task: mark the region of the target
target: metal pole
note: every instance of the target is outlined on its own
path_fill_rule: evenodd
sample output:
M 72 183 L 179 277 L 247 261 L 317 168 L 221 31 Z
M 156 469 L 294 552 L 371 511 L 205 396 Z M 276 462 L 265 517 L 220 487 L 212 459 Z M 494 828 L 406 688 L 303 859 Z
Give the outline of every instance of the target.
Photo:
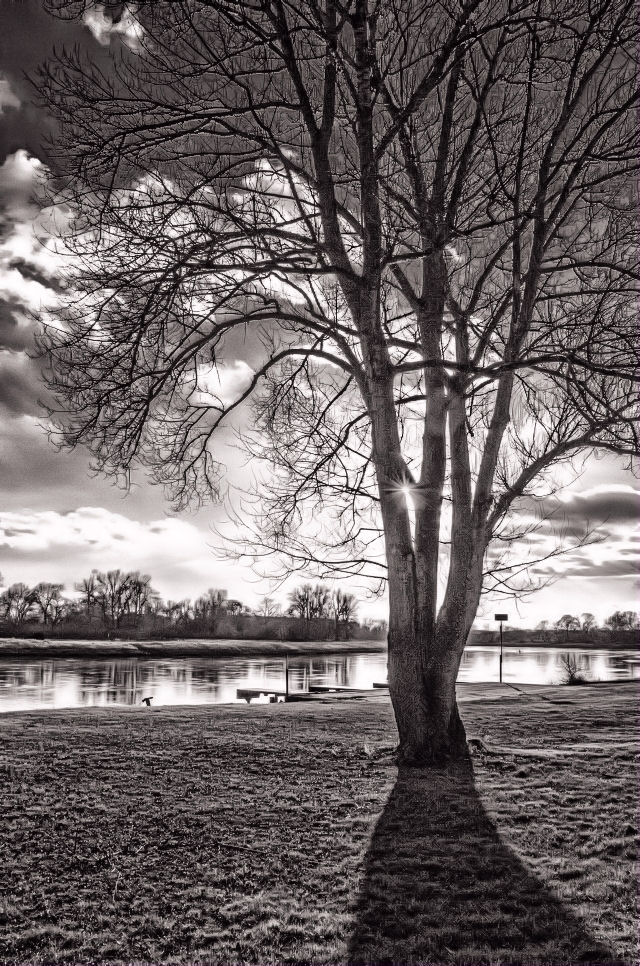
M 288 659 L 288 655 L 285 655 L 285 703 L 288 699 L 289 695 L 289 678 Z
M 501 620 L 500 622 L 500 650 L 499 673 L 499 683 L 502 683 L 503 677 L 503 625 Z

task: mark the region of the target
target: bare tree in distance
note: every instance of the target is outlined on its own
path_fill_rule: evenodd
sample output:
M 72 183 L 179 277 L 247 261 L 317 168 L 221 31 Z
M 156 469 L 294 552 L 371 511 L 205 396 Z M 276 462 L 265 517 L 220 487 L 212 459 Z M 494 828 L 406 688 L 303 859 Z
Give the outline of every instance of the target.
M 597 621 L 594 615 L 590 612 L 583 612 L 581 615 L 581 629 L 588 634 L 593 630 L 597 628 Z
M 81 594 L 81 598 L 85 609 L 88 621 L 91 621 L 92 615 L 92 607 L 97 604 L 96 595 L 97 590 L 96 577 L 98 572 L 95 568 L 89 576 L 74 584 L 74 589 Z
M 216 495 L 221 472 L 215 442 L 221 426 L 253 423 L 244 445 L 262 462 L 252 555 L 279 553 L 287 566 L 380 577 L 389 593 L 389 687 L 399 733 L 399 760 L 440 763 L 467 750 L 454 692 L 460 659 L 484 586 L 508 591 L 511 565 L 501 552 L 528 539 L 518 506 L 543 492 L 553 468 L 598 449 L 630 457 L 638 451 L 633 415 L 638 352 L 632 326 L 637 280 L 634 200 L 637 21 L 631 0 L 470 0 L 442 5 L 413 0 L 312 0 L 303 4 L 286 0 L 158 0 L 135 7 L 143 29 L 136 52 L 119 48 L 111 74 L 66 51 L 42 69 L 38 84 L 62 128 L 52 191 L 73 216 L 63 242 L 70 255 L 66 298 L 43 337 L 61 442 L 90 446 L 99 470 L 126 478 L 136 462 L 145 466 L 178 506 Z M 222 392 L 215 373 L 245 374 L 233 393 Z M 77 15 L 88 5 L 51 0 L 58 14 Z
M 289 594 L 290 605 L 287 612 L 307 621 L 328 616 L 331 602 L 331 594 L 327 586 L 320 584 L 313 585 L 307 582 L 295 588 Z
M 333 611 L 335 623 L 335 631 L 336 641 L 340 636 L 340 628 L 341 624 L 345 628 L 346 636 L 349 637 L 349 623 L 356 619 L 358 607 L 358 602 L 356 598 L 353 594 L 338 589 L 334 592 L 331 606 Z
M 24 582 L 17 582 L 7 587 L 0 597 L 0 615 L 4 621 L 15 626 L 24 622 L 32 615 L 34 604 L 33 592 Z
M 42 616 L 43 624 L 51 623 L 53 624 L 57 622 L 61 616 L 63 584 L 46 582 L 39 582 L 31 592 L 31 597 L 33 602 L 39 609 Z
M 270 617 L 281 615 L 281 606 L 273 597 L 266 595 L 261 598 L 255 613 L 259 616 Z
M 555 622 L 555 626 L 560 629 L 564 629 L 565 631 L 566 640 L 569 641 L 569 632 L 571 631 L 580 630 L 580 619 L 570 614 L 564 614 Z
M 605 626 L 612 630 L 632 630 L 640 626 L 640 617 L 636 612 L 628 610 L 629 611 L 616 611 L 604 621 Z

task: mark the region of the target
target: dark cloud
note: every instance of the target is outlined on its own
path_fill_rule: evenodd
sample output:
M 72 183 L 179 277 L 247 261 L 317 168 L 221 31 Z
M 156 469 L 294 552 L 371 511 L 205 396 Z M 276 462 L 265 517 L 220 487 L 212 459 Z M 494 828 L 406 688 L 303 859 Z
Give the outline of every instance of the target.
M 597 490 L 575 495 L 570 500 L 561 503 L 559 510 L 566 519 L 589 521 L 593 523 L 604 521 L 611 523 L 626 523 L 640 520 L 640 492 L 631 488 L 606 490 L 599 488 Z
M 7 510 L 18 510 L 25 507 L 41 507 L 71 514 L 79 506 L 91 504 L 110 508 L 117 512 L 125 512 L 140 519 L 161 518 L 166 508 L 161 488 L 147 484 L 139 473 L 135 478 L 130 491 L 126 493 L 105 478 L 91 473 L 89 455 L 82 447 L 72 451 L 58 451 L 48 437 L 40 419 L 31 416 L 9 415 L 0 412 L 0 441 L 2 452 L 0 460 L 0 508 Z
M 588 531 L 588 521 L 585 520 L 582 524 L 573 524 L 568 522 L 565 516 L 558 512 L 553 517 L 542 522 L 540 528 L 541 535 L 546 536 L 556 536 L 568 541 L 575 540 L 580 540 L 584 538 Z
M 42 412 L 37 400 L 38 370 L 35 364 L 25 356 L 5 352 L 0 354 L 0 410 L 4 407 L 9 413 L 18 414 L 38 415 Z
M 589 527 L 596 527 L 606 533 L 607 525 L 631 523 L 640 521 L 640 491 L 628 486 L 599 486 L 589 490 L 572 494 L 569 499 L 561 500 L 555 497 L 540 499 L 526 497 L 519 501 L 514 510 L 515 514 L 531 521 L 540 520 L 539 532 L 551 534 L 559 531 L 568 539 L 581 537 Z
M 540 576 L 553 576 L 591 579 L 600 578 L 620 578 L 637 576 L 640 572 L 640 557 L 636 554 L 630 558 L 622 552 L 618 554 L 613 553 L 611 557 L 604 560 L 594 561 L 590 559 L 587 554 L 583 556 L 573 555 L 569 558 L 565 557 L 551 563 L 533 568 L 535 573 Z
M 26 279 L 37 282 L 42 285 L 56 292 L 62 292 L 64 287 L 59 280 L 22 258 L 14 258 L 8 264 L 8 268 L 17 270 Z
M 23 313 L 22 308 L 18 303 L 0 299 L 0 350 L 4 349 L 13 351 L 22 352 L 32 347 L 33 341 L 34 323 Z
M 37 92 L 29 81 L 29 76 L 34 77 L 38 68 L 51 54 L 54 48 L 71 48 L 75 45 L 85 46 L 88 40 L 93 47 L 90 32 L 79 23 L 59 20 L 46 13 L 42 0 L 25 0 L 14 2 L 0 2 L 0 63 L 2 72 L 9 80 L 13 91 L 21 102 L 20 107 L 4 114 L 0 126 L 0 163 L 8 155 L 23 147 L 44 160 L 47 156 L 47 139 L 54 133 L 55 127 L 46 110 L 36 103 Z
M 56 51 L 77 49 L 89 55 L 92 63 L 108 72 L 109 47 L 98 43 L 94 35 L 78 17 L 82 14 L 83 3 L 68 4 L 66 10 L 75 16 L 51 16 L 42 0 L 22 0 L 18 2 L 0 0 L 0 71 L 10 82 L 12 90 L 20 100 L 20 107 L 5 112 L 0 125 L 0 161 L 20 148 L 24 148 L 50 165 L 55 161 L 50 147 L 57 130 L 56 122 L 40 102 L 38 95 L 38 69 Z M 104 4 L 105 15 L 116 23 L 121 19 L 123 4 Z

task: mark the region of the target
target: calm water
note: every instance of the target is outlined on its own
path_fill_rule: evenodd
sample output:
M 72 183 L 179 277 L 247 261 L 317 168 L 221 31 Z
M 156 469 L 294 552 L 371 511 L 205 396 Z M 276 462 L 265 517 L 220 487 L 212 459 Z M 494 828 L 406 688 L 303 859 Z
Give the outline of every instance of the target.
M 284 687 L 285 659 L 256 657 L 227 659 L 199 658 L 90 660 L 65 658 L 33 661 L 0 660 L 0 712 L 22 710 L 139 704 L 144 697 L 153 696 L 153 705 L 210 704 L 236 702 L 236 688 L 269 686 L 280 689 Z M 563 680 L 562 657 L 572 653 L 588 680 L 627 680 L 640 677 L 640 654 L 632 651 L 584 651 L 577 649 L 558 650 L 523 647 L 504 649 L 503 679 L 507 682 L 554 684 Z M 386 681 L 386 654 L 352 654 L 289 657 L 289 690 L 306 690 L 310 684 L 338 684 L 360 688 L 371 688 L 374 681 Z M 498 681 L 498 647 L 474 646 L 464 652 L 459 681 Z

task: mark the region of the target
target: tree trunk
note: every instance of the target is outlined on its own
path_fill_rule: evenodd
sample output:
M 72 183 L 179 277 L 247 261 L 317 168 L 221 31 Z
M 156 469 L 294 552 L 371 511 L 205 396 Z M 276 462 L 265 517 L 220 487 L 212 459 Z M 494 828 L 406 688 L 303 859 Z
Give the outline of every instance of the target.
M 430 765 L 442 765 L 465 756 L 467 752 L 466 735 L 457 707 L 455 686 L 459 662 L 459 649 L 438 648 L 438 652 L 429 656 L 425 641 L 419 639 L 417 630 L 409 625 L 402 629 L 390 629 L 389 638 L 388 677 L 390 694 L 399 734 L 398 759 L 400 763 L 419 766 Z

